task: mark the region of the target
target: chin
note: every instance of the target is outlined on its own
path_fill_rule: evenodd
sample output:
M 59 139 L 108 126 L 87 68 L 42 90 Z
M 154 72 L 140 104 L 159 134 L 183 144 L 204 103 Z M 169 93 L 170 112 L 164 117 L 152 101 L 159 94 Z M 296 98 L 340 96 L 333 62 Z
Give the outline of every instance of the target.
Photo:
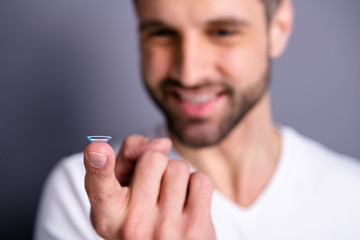
M 204 123 L 202 124 L 200 123 L 195 125 L 184 127 L 178 127 L 170 125 L 170 129 L 179 140 L 183 144 L 190 147 L 195 148 L 200 148 L 209 147 L 217 144 L 225 138 L 227 134 L 221 134 L 220 127 L 214 126 L 208 126 Z

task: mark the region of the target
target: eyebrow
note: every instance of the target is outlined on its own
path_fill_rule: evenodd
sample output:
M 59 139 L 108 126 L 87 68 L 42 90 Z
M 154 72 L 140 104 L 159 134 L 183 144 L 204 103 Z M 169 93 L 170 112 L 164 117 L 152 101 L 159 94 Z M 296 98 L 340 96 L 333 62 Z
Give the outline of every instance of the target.
M 210 20 L 206 22 L 206 25 L 211 26 L 221 26 L 240 27 L 247 27 L 251 24 L 247 21 L 242 19 L 234 18 L 230 18 L 219 18 Z M 144 20 L 146 21 L 141 22 L 139 27 L 140 31 L 144 31 L 148 29 L 160 27 L 169 27 L 168 25 L 161 21 L 157 20 Z
M 233 18 L 220 18 L 212 20 L 211 20 L 207 22 L 207 25 L 214 26 L 223 26 L 240 27 L 247 27 L 251 24 L 249 22 L 243 19 Z
M 167 25 L 160 21 L 156 20 L 148 20 L 141 22 L 139 28 L 140 31 L 144 31 L 148 29 L 159 27 L 163 27 L 167 26 Z

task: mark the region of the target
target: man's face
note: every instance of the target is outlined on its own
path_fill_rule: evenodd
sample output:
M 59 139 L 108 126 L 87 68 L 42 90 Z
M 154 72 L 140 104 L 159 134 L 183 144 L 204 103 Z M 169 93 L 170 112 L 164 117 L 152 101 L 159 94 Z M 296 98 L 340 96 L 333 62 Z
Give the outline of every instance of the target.
M 268 40 L 268 33 L 264 5 L 258 0 L 138 0 L 138 13 L 139 17 L 143 73 L 146 86 L 151 96 L 164 113 L 167 118 L 170 129 L 181 142 L 191 147 L 203 147 L 218 143 L 238 124 L 245 115 L 267 91 L 269 67 Z

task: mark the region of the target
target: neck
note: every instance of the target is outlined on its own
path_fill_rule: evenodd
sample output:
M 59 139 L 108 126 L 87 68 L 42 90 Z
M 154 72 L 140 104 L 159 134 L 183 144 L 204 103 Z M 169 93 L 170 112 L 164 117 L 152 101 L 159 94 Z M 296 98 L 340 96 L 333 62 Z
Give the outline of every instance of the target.
M 280 136 L 273 125 L 270 108 L 270 99 L 267 93 L 258 103 L 230 133 L 226 138 L 222 140 L 219 144 L 209 147 L 198 149 L 191 148 L 182 144 L 178 140 L 173 138 L 174 145 L 178 152 L 194 167 L 198 170 L 208 174 L 212 179 L 217 190 L 236 203 L 241 206 L 246 207 L 250 206 L 257 198 L 265 188 L 275 170 L 278 161 L 280 150 Z

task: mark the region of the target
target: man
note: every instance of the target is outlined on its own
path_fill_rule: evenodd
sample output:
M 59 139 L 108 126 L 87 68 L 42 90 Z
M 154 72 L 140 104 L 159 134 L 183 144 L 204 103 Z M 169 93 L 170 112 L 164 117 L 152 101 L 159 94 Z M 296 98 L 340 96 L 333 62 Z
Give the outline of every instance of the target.
M 97 234 L 106 239 L 338 239 L 360 239 L 360 232 L 355 224 L 360 215 L 358 204 L 360 200 L 360 167 L 355 160 L 339 155 L 300 135 L 290 128 L 274 125 L 272 121 L 268 88 L 271 59 L 278 57 L 284 50 L 292 29 L 293 9 L 290 0 L 172 0 L 137 0 L 136 5 L 139 23 L 144 82 L 151 96 L 166 116 L 167 126 L 157 128 L 147 136 L 135 135 L 126 138 L 116 159 L 113 149 L 106 143 L 92 143 L 80 154 L 63 161 L 52 174 L 45 189 L 36 230 L 36 238 L 85 239 L 97 239 Z M 86 194 L 82 186 L 84 175 Z M 86 170 L 82 166 L 82 155 Z

